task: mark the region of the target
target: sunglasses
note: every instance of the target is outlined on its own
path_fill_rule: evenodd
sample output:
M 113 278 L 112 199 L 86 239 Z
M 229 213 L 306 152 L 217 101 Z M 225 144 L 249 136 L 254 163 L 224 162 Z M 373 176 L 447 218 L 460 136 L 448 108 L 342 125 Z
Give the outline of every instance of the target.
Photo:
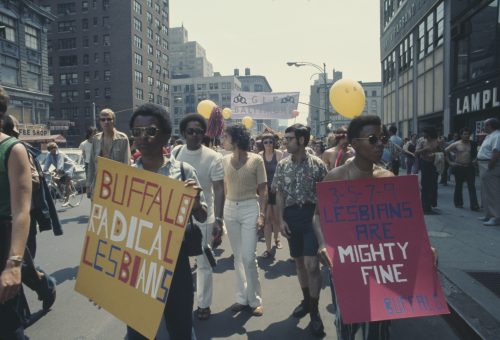
M 133 137 L 140 137 L 144 135 L 144 136 L 149 137 L 154 137 L 158 134 L 160 130 L 158 128 L 154 127 L 134 127 L 136 128 L 132 128 L 131 133 Z
M 264 140 L 262 143 L 266 145 L 267 144 L 274 144 L 272 140 Z
M 348 136 L 346 135 L 348 134 L 340 133 L 342 134 L 337 134 L 335 135 L 335 139 L 342 139 Z
M 100 118 L 100 121 L 103 122 L 111 122 L 115 119 L 111 118 Z
M 384 135 L 379 137 L 380 136 L 372 135 L 367 136 L 369 137 L 361 138 L 354 138 L 352 139 L 359 140 L 368 140 L 368 142 L 372 145 L 376 145 L 379 141 L 383 144 L 386 144 L 388 141 L 388 137 Z
M 186 130 L 186 134 L 191 135 L 197 134 L 198 135 L 202 135 L 204 134 L 204 130 L 200 128 L 187 128 Z

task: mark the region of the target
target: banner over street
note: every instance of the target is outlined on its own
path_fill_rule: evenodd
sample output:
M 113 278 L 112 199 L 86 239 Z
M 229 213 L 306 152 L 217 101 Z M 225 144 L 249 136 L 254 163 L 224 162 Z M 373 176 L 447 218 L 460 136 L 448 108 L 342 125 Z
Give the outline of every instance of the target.
M 299 92 L 284 92 L 280 93 L 264 92 L 253 92 L 231 91 L 231 101 L 232 119 L 240 119 L 247 115 L 255 119 L 292 119 L 292 112 L 297 109 L 299 98 Z

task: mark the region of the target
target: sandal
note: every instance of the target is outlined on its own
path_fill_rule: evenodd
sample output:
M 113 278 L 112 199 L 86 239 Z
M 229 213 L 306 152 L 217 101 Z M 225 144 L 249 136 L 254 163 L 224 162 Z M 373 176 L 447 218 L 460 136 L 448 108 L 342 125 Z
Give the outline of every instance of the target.
M 272 257 L 272 253 L 266 250 L 265 250 L 260 257 L 266 259 Z
M 198 307 L 197 312 L 197 316 L 199 320 L 206 320 L 210 317 L 211 313 L 211 311 L 209 307 L 205 308 L 202 308 Z
M 279 239 L 275 241 L 275 244 L 277 249 L 282 249 L 283 247 L 283 246 L 280 240 Z

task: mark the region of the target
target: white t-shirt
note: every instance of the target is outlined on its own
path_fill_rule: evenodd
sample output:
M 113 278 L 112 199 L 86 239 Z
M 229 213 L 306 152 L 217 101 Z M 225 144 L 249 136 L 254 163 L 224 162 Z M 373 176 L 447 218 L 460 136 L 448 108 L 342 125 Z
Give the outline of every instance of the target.
M 224 173 L 222 161 L 222 155 L 215 151 L 202 145 L 202 147 L 193 151 L 188 149 L 185 145 L 174 147 L 171 154 L 176 160 L 186 162 L 195 168 L 198 178 L 203 190 L 207 204 L 207 223 L 211 223 L 215 222 L 214 205 L 214 194 L 212 182 L 215 181 L 219 181 L 224 179 Z
M 500 151 L 500 129 L 499 131 L 498 129 L 486 136 L 479 150 L 477 157 L 478 160 L 490 160 L 492 157 L 493 150 Z
M 79 147 L 82 151 L 82 152 L 85 156 L 84 162 L 89 164 L 91 156 L 92 144 L 88 140 L 84 140 L 80 145 Z

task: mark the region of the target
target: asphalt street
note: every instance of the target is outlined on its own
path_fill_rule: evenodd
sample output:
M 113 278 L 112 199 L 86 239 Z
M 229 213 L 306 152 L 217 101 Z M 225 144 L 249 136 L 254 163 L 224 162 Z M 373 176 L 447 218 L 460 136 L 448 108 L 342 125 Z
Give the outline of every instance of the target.
M 26 335 L 31 339 L 123 339 L 125 335 L 125 325 L 104 310 L 96 308 L 87 298 L 74 291 L 74 287 L 90 208 L 89 200 L 85 198 L 79 207 L 60 210 L 60 218 L 64 228 L 64 235 L 56 238 L 50 231 L 38 234 L 38 251 L 35 263 L 57 279 L 57 299 L 51 310 L 46 314 L 41 313 L 41 303 L 33 292 L 25 289 L 33 316 L 32 324 L 26 331 Z M 211 339 L 315 339 L 308 330 L 309 317 L 297 320 L 290 315 L 292 311 L 300 301 L 301 294 L 295 272 L 294 263 L 290 260 L 287 243 L 283 242 L 284 248 L 277 250 L 274 259 L 259 259 L 259 271 L 263 293 L 264 316 L 260 317 L 253 317 L 247 312 L 233 314 L 228 308 L 234 301 L 234 284 L 235 278 L 230 247 L 225 236 L 222 245 L 216 252 L 218 262 L 214 277 L 214 299 L 211 318 L 206 321 L 195 320 L 194 325 L 198 339 L 204 340 Z M 441 340 L 461 339 L 441 316 L 393 321 L 392 339 L 437 339 Z M 324 280 L 319 309 L 325 325 L 326 339 L 336 339 L 332 300 L 326 271 L 323 271 Z M 258 242 L 257 254 L 261 254 L 265 248 L 264 242 Z

